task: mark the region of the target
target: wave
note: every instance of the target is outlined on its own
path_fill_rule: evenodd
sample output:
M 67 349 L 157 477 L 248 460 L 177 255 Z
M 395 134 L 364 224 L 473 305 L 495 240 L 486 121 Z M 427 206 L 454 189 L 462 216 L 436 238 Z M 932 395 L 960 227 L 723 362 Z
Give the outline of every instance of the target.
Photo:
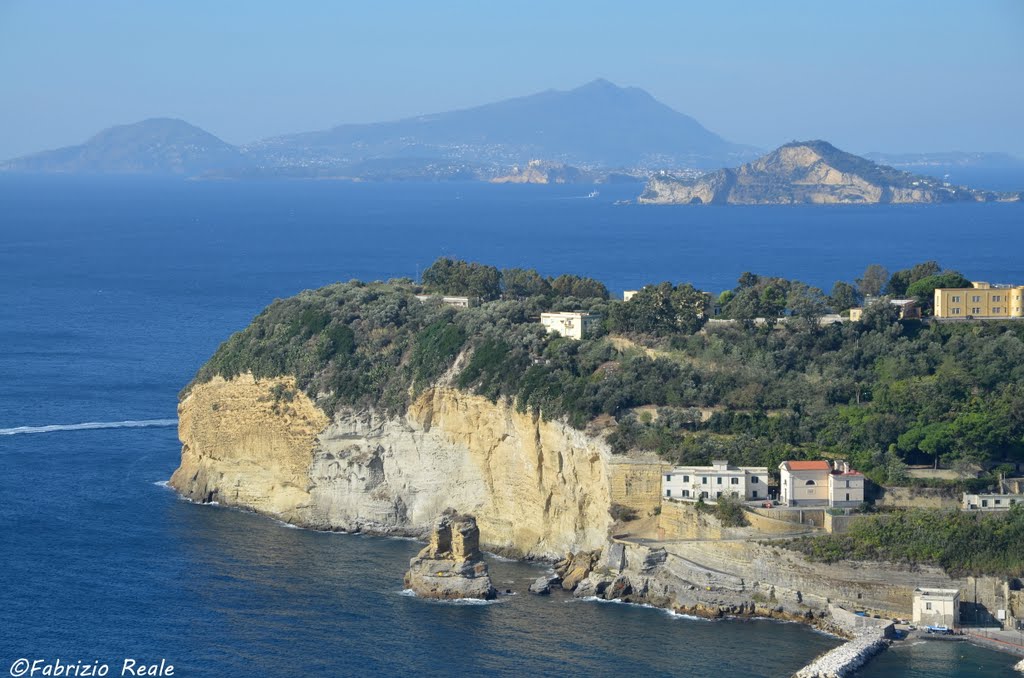
M 0 435 L 36 434 L 63 431 L 71 431 L 105 429 L 164 427 L 172 427 L 178 424 L 178 419 L 156 419 L 152 420 L 131 420 L 115 422 L 88 422 L 73 424 L 59 424 L 40 426 L 24 426 L 0 429 Z
M 488 605 L 497 604 L 502 602 L 501 597 L 507 597 L 511 594 L 499 594 L 499 597 L 491 600 L 485 600 L 473 598 L 463 598 L 443 600 L 439 599 L 421 598 L 426 602 L 433 604 L 456 606 L 467 606 Z M 420 598 L 412 589 L 404 589 L 396 593 L 401 596 L 407 597 Z

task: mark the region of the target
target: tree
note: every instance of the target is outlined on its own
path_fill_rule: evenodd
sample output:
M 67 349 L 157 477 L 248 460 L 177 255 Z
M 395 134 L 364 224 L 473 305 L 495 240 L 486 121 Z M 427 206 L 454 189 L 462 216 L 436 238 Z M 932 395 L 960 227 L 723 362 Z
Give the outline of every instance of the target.
M 889 273 L 884 267 L 878 264 L 871 264 L 865 270 L 861 277 L 856 280 L 857 286 L 860 293 L 863 297 L 872 296 L 879 296 L 885 287 L 889 279 Z
M 500 294 L 500 285 L 501 275 L 496 267 L 442 257 L 437 260 L 423 272 L 422 281 L 427 288 L 443 294 L 478 297 L 485 300 L 496 299 Z
M 830 298 L 831 308 L 837 313 L 858 306 L 860 299 L 856 288 L 852 285 L 843 281 L 838 281 L 834 284 Z
M 818 327 L 820 319 L 828 310 L 827 298 L 820 289 L 795 280 L 791 283 L 787 297 L 787 305 L 792 315 L 802 320 L 809 327 Z
M 707 295 L 688 284 L 674 286 L 667 281 L 657 285 L 647 285 L 627 302 L 615 305 L 611 313 L 612 328 L 619 331 L 663 336 L 680 333 L 691 334 L 699 330 L 705 322 L 709 300 Z
M 554 293 L 563 297 L 575 297 L 581 299 L 588 299 L 593 298 L 608 299 L 609 294 L 605 285 L 597 280 L 570 274 L 563 274 L 550 281 L 550 285 Z
M 534 269 L 509 268 L 502 271 L 502 280 L 505 295 L 509 297 L 522 298 L 537 296 L 545 296 L 551 293 L 551 286 L 548 280 L 543 277 Z
M 931 311 L 934 303 L 934 290 L 940 288 L 971 288 L 971 282 L 957 271 L 949 271 L 941 274 L 930 276 L 919 280 L 910 285 L 906 292 L 909 296 L 915 298 L 920 306 L 927 311 Z
M 942 269 L 936 261 L 927 261 L 915 265 L 909 269 L 905 269 L 895 272 L 890 279 L 887 288 L 887 293 L 892 296 L 901 297 L 907 293 L 907 289 L 914 283 L 924 278 L 939 274 Z

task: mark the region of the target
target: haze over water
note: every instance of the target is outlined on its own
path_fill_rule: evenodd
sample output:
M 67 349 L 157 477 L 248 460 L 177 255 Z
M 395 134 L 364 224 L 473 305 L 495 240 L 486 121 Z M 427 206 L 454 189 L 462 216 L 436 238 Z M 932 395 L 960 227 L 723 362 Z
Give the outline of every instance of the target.
M 179 445 L 172 425 L 178 392 L 219 344 L 273 299 L 338 280 L 415 276 L 441 254 L 503 266 L 533 266 L 547 274 L 571 272 L 598 277 L 616 291 L 663 280 L 689 281 L 714 293 L 733 286 L 742 271 L 787 276 L 827 288 L 837 279 L 851 280 L 873 261 L 895 269 L 931 258 L 976 279 L 1020 283 L 1024 207 L 1016 205 L 748 208 L 667 208 L 612 205 L 616 199 L 635 197 L 639 187 L 603 187 L 592 200 L 580 186 L 357 185 L 328 182 L 225 183 L 141 180 L 33 179 L 10 177 L 0 181 L 0 523 L 0 671 L 21 656 L 119 663 L 124 656 L 175 663 L 181 676 L 268 675 L 448 674 L 785 676 L 837 641 L 797 625 L 768 622 L 711 622 L 677 618 L 658 610 L 527 596 L 525 586 L 541 570 L 521 563 L 491 562 L 496 585 L 521 592 L 492 605 L 462 606 L 429 603 L 401 595 L 401 575 L 417 543 L 295 530 L 255 515 L 184 503 L 157 482 L 166 480 L 178 463 Z M 1013 676 L 1011 657 L 950 643 L 935 654 L 914 646 L 881 656 L 863 675 Z

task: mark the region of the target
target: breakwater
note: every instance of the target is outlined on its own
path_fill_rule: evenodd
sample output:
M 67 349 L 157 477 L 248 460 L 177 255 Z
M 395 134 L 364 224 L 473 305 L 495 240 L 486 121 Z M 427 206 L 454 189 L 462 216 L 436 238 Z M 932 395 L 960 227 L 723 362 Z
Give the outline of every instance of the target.
M 887 647 L 889 642 L 883 629 L 870 629 L 864 631 L 852 640 L 820 656 L 795 674 L 793 678 L 844 678 L 851 675 L 858 669 L 865 665 L 869 660 Z

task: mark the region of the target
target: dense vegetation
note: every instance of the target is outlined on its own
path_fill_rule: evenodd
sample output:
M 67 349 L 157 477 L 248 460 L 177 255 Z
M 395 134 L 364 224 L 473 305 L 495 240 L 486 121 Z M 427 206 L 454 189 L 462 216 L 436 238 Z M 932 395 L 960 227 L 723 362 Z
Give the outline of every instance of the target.
M 246 328 L 226 341 L 195 378 L 200 381 L 250 371 L 259 377 L 289 374 L 329 413 L 341 406 L 368 407 L 400 414 L 417 392 L 440 380 L 493 399 L 507 398 L 518 407 L 583 428 L 596 420 L 607 425 L 613 450 L 651 449 L 674 461 L 703 464 L 714 458 L 773 467 L 786 458 L 844 457 L 879 482 L 904 480 L 907 463 L 950 465 L 1024 459 L 1024 322 L 930 323 L 898 320 L 895 307 L 883 302 L 868 306 L 861 322 L 820 325 L 821 315 L 870 292 L 905 292 L 937 276 L 952 275 L 931 262 L 889 276 L 881 267 L 870 267 L 856 284 L 837 284 L 831 297 L 801 282 L 744 273 L 736 288 L 718 298 L 724 314 L 736 322 L 707 324 L 711 297 L 687 285 L 660 284 L 646 287 L 628 302 L 611 301 L 603 284 L 580 276 L 545 277 L 529 269 L 505 269 L 442 259 L 424 273 L 424 287 L 409 280 L 337 284 L 273 303 Z M 538 322 L 541 311 L 579 309 L 601 314 L 604 326 L 579 343 L 547 334 Z M 433 293 L 475 296 L 492 301 L 462 311 L 414 297 L 425 288 Z M 755 324 L 749 318 L 781 316 L 788 322 Z
M 971 513 L 955 511 L 912 510 L 865 517 L 853 523 L 848 533 L 790 540 L 786 545 L 805 554 L 812 560 L 832 562 L 842 559 L 885 561 L 939 566 L 954 576 L 971 575 L 989 575 L 1019 577 L 1024 571 L 1024 505 L 1005 513 Z

